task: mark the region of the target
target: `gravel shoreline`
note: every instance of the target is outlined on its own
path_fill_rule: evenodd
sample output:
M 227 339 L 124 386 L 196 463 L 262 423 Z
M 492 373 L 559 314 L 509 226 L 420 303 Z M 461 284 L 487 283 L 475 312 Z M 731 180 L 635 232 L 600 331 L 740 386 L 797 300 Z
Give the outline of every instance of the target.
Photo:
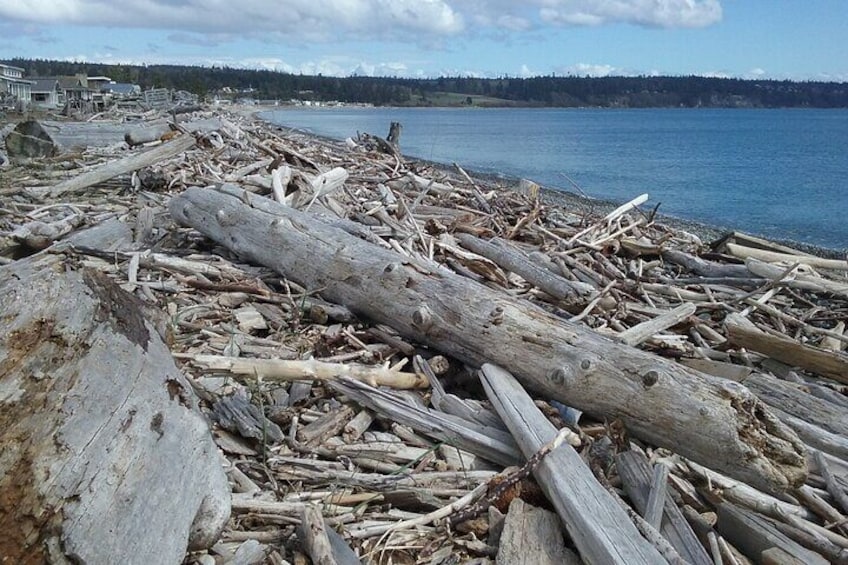
M 717 240 L 734 231 L 740 232 L 755 236 L 811 254 L 822 257 L 836 259 L 844 259 L 847 252 L 791 240 L 767 238 L 755 232 L 749 232 L 743 227 L 720 226 L 663 214 L 658 212 L 655 222 L 673 229 L 681 230 L 695 235 L 706 244 Z M 592 198 L 570 191 L 551 188 L 540 185 L 543 202 L 550 205 L 559 206 L 569 211 L 599 215 L 604 215 L 618 207 L 624 202 Z M 323 143 L 344 147 L 343 142 L 333 137 L 324 136 L 300 129 L 276 124 L 261 116 L 266 110 L 247 107 L 241 112 L 265 123 L 270 127 L 297 133 Z M 520 178 L 477 171 L 460 164 L 471 177 L 492 188 L 514 190 L 519 186 Z M 452 175 L 456 171 L 450 164 L 432 161 L 404 154 L 404 158 L 409 162 L 424 164 Z

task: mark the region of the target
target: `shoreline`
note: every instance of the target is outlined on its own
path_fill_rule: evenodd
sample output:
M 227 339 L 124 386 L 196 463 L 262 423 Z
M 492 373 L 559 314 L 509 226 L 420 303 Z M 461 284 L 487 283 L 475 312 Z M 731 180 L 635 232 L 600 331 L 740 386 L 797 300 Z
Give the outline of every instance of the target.
M 655 223 L 674 229 L 685 231 L 695 235 L 706 245 L 718 240 L 733 232 L 740 232 L 790 247 L 802 252 L 833 259 L 842 259 L 846 254 L 837 249 L 795 241 L 790 239 L 775 239 L 749 230 L 743 226 L 726 226 L 706 223 L 657 212 Z M 550 205 L 560 206 L 570 211 L 603 215 L 615 209 L 625 202 L 590 197 L 571 191 L 547 186 L 537 183 L 540 187 L 540 193 L 544 202 Z M 291 132 L 339 147 L 344 148 L 344 141 L 334 137 L 318 134 L 298 128 L 275 123 L 260 115 L 270 110 L 246 107 L 242 109 L 232 109 L 237 113 L 259 120 L 269 127 Z M 472 178 L 484 181 L 488 189 L 515 190 L 522 178 L 476 170 L 459 163 Z M 446 173 L 453 173 L 455 170 L 451 164 L 426 159 L 401 153 L 407 161 L 424 164 Z M 535 183 L 533 179 L 525 179 Z

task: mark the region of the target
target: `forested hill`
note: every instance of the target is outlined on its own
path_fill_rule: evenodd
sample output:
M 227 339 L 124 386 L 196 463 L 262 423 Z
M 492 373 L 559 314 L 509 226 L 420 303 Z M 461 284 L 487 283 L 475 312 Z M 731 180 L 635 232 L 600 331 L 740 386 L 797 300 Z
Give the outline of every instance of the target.
M 116 81 L 140 84 L 142 88 L 163 87 L 192 91 L 200 95 L 236 91 L 235 96 L 248 96 L 258 99 L 303 99 L 384 105 L 477 105 L 631 107 L 793 107 L 848 108 L 848 83 L 729 79 L 694 76 L 656 77 L 607 77 L 601 78 L 552 76 L 529 78 L 482 78 L 448 77 L 421 79 L 382 77 L 327 77 L 222 67 L 194 67 L 171 65 L 128 66 L 25 59 L 13 59 L 0 62 L 24 68 L 27 76 L 50 76 L 86 73 L 90 76 L 105 75 Z

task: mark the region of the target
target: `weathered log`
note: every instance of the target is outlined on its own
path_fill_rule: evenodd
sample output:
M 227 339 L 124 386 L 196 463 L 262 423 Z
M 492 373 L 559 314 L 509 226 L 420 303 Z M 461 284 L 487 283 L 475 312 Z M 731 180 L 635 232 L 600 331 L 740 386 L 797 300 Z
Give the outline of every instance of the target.
M 842 383 L 848 383 L 848 356 L 843 353 L 824 350 L 799 342 L 789 337 L 775 335 L 764 332 L 747 319 L 737 314 L 731 314 L 726 317 L 725 322 L 729 342 L 736 346 L 752 350 L 792 366 L 797 366 Z
M 571 281 L 535 264 L 521 251 L 500 238 L 494 238 L 488 241 L 477 238 L 469 234 L 457 234 L 457 238 L 462 246 L 489 259 L 504 268 L 515 273 L 556 299 L 567 303 L 585 305 L 593 288 L 585 283 Z
M 717 527 L 721 535 L 746 554 L 756 559 L 760 557 L 763 552 L 773 547 L 778 547 L 801 563 L 808 565 L 824 565 L 829 562 L 820 555 L 805 548 L 792 540 L 773 527 L 770 522 L 761 516 L 728 502 L 722 502 L 716 506 L 718 513 Z
M 163 160 L 170 158 L 191 148 L 195 143 L 195 139 L 192 135 L 184 134 L 168 142 L 143 152 L 131 155 L 118 160 L 108 162 L 101 166 L 91 171 L 69 179 L 54 186 L 49 195 L 54 198 L 66 193 L 84 189 L 122 174 L 128 173 L 157 163 Z
M 0 555 L 11 563 L 107 563 L 134 562 L 180 564 L 187 548 L 210 547 L 229 518 L 230 489 L 206 421 L 198 412 L 192 389 L 179 372 L 167 347 L 140 313 L 138 302 L 97 271 L 67 272 L 58 256 L 36 256 L 0 268 L 0 408 Z
M 124 140 L 130 147 L 159 140 L 167 135 L 171 135 L 174 130 L 168 122 L 164 120 L 156 120 L 129 129 L 125 129 Z M 191 133 L 205 133 L 223 128 L 223 124 L 220 119 L 214 118 L 213 119 L 195 120 L 188 122 L 179 123 L 179 127 L 184 130 Z
M 780 262 L 790 264 L 797 263 L 823 269 L 844 270 L 848 270 L 848 261 L 834 259 L 830 259 L 807 255 L 794 255 L 786 253 L 780 253 L 746 247 L 728 242 L 726 245 L 727 250 L 730 254 L 742 259 L 751 259 L 751 258 L 770 263 Z
M 743 386 L 693 371 L 673 362 L 608 339 L 581 326 L 564 321 L 534 305 L 447 271 L 429 269 L 393 252 L 358 239 L 312 216 L 248 193 L 228 184 L 217 190 L 192 188 L 170 201 L 171 215 L 181 224 L 195 228 L 248 259 L 268 266 L 310 289 L 319 289 L 324 297 L 396 329 L 402 335 L 441 350 L 469 364 L 495 363 L 514 373 L 528 388 L 600 417 L 621 418 L 632 433 L 768 491 L 781 491 L 803 483 L 807 472 L 803 446 L 794 433 L 773 416 L 755 396 Z
M 122 142 L 126 125 L 115 122 L 64 122 L 28 120 L 18 124 L 5 138 L 6 150 L 10 159 L 46 158 L 88 147 L 100 147 Z

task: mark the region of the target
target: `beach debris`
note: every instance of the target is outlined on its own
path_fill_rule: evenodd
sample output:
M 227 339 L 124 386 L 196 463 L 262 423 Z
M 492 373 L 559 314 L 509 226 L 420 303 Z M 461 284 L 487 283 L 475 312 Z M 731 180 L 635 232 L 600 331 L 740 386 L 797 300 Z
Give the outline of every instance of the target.
M 712 245 L 708 234 L 670 225 L 649 209 L 644 194 L 619 207 L 572 197 L 523 182 L 481 178 L 457 165 L 442 167 L 406 158 L 385 139 L 363 134 L 338 143 L 275 127 L 247 113 L 193 107 L 182 118 L 155 111 L 129 117 L 114 110 L 91 121 L 121 126 L 121 140 L 4 166 L 0 191 L 0 278 L 26 301 L 4 294 L 3 340 L 22 337 L 13 320 L 50 304 L 45 285 L 56 279 L 115 291 L 73 294 L 81 307 L 98 298 L 101 310 L 79 308 L 43 332 L 32 352 L 0 348 L 0 414 L 20 414 L 1 436 L 3 453 L 21 453 L 12 432 L 33 419 L 27 389 L 71 386 L 66 367 L 38 371 L 45 364 L 89 359 L 89 348 L 33 358 L 75 323 L 69 343 L 96 330 L 110 339 L 125 336 L 124 294 L 155 345 L 131 349 L 137 366 L 168 366 L 182 393 L 165 403 L 191 421 L 200 410 L 209 421 L 179 438 L 192 444 L 150 442 L 175 432 L 167 426 L 130 427 L 107 437 L 114 444 L 134 437 L 147 449 L 178 449 L 171 461 L 149 458 L 143 467 L 105 467 L 93 458 L 88 473 L 115 472 L 113 488 L 132 488 L 135 513 L 156 525 L 157 544 L 143 545 L 124 529 L 96 549 L 109 562 L 135 556 L 162 563 L 327 561 L 389 563 L 487 563 L 511 560 L 517 548 L 560 563 L 573 554 L 585 563 L 848 562 L 846 400 L 848 289 L 844 256 L 823 257 L 734 231 Z M 134 406 L 137 415 L 158 405 L 104 377 L 129 353 L 94 359 L 78 375 L 105 378 L 101 388 L 81 390 L 73 417 L 83 430 Z M 223 492 L 209 482 L 217 470 L 229 480 L 229 521 L 220 498 L 209 509 L 204 535 L 188 533 L 205 494 Z M 134 489 L 132 477 L 142 470 L 171 474 L 167 489 Z M 44 545 L 37 523 L 32 547 L 58 552 L 92 545 Z M 172 497 L 153 508 L 144 505 L 164 491 Z M 64 505 L 67 515 L 87 498 Z

